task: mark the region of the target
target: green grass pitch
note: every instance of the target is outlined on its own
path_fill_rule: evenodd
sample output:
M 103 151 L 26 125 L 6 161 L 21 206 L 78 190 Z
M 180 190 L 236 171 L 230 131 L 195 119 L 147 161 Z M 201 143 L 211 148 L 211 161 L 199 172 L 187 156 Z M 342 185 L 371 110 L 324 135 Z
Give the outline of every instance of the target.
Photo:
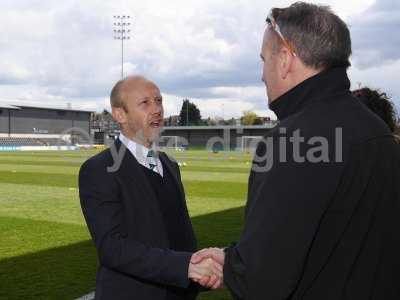
M 88 233 L 80 208 L 77 185 L 77 176 L 81 163 L 96 152 L 86 151 L 63 152 L 0 152 L 0 299 L 74 299 L 93 290 L 95 284 L 96 254 Z M 186 163 L 181 169 L 189 210 L 198 240 L 200 248 L 211 246 L 225 246 L 236 240 L 240 233 L 243 220 L 243 207 L 246 198 L 247 184 L 251 158 L 249 154 L 221 152 L 217 154 L 204 151 L 187 151 L 185 152 L 169 152 L 177 161 Z M 227 291 L 202 293 L 200 300 L 214 300 L 231 299 Z

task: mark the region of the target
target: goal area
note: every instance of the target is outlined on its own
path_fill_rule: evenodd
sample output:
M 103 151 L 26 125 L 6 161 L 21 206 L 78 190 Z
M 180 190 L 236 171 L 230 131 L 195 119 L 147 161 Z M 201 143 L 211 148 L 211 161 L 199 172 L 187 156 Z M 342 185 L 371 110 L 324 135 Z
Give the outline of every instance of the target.
M 185 150 L 184 144 L 181 137 L 177 136 L 162 136 L 159 138 L 158 145 L 161 149 L 171 149 L 179 151 Z

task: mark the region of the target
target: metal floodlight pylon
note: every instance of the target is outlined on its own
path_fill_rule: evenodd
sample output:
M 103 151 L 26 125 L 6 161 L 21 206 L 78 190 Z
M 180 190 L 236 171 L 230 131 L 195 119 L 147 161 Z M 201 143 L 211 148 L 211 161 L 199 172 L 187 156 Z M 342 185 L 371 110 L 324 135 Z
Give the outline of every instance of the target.
M 124 40 L 128 40 L 130 39 L 130 35 L 131 29 L 130 31 L 131 21 L 130 23 L 131 16 L 127 15 L 115 15 L 113 16 L 114 20 L 114 39 L 117 40 L 121 40 L 121 79 L 125 78 L 124 77 Z

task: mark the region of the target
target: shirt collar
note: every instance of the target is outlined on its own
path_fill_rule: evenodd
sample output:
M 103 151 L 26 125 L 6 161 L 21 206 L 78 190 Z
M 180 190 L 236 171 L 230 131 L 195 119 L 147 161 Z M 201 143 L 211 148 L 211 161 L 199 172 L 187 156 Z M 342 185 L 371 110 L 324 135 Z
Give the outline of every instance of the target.
M 119 138 L 120 140 L 127 148 L 137 160 L 138 162 L 142 163 L 146 163 L 147 156 L 150 149 L 141 144 L 138 143 L 128 138 L 121 133 L 120 132 Z M 151 148 L 155 151 L 154 147 Z

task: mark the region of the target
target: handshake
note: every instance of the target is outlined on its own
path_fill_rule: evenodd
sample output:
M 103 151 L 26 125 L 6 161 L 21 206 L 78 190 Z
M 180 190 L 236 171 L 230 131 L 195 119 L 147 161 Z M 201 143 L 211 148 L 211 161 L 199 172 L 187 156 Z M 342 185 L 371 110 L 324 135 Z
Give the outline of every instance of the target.
M 208 248 L 197 252 L 192 255 L 191 260 L 189 266 L 188 275 L 191 280 L 197 283 L 206 288 L 213 289 L 213 290 L 223 288 L 223 268 L 224 264 L 225 256 L 223 249 L 217 248 Z

